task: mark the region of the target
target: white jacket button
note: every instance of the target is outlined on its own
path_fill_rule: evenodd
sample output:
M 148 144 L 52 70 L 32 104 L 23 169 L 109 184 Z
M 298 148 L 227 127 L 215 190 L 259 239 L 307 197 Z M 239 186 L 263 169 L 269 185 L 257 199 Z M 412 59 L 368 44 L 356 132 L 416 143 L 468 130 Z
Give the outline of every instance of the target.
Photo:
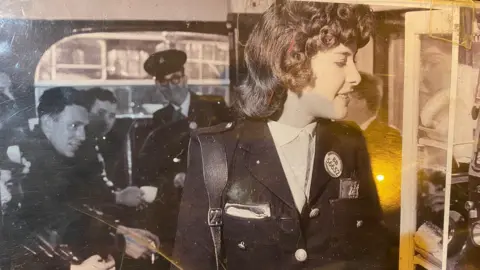
M 295 256 L 296 260 L 300 262 L 304 262 L 307 258 L 307 253 L 305 249 L 298 249 L 297 251 L 296 249 Z
M 310 211 L 309 216 L 311 218 L 313 218 L 318 216 L 320 212 L 321 211 L 317 208 L 314 208 Z

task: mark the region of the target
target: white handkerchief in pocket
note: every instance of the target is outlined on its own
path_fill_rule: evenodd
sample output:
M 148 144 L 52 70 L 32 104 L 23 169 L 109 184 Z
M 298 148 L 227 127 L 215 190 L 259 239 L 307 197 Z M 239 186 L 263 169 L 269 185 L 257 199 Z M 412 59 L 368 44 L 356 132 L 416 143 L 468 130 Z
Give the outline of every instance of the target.
M 270 217 L 271 213 L 269 204 L 264 204 L 248 205 L 240 204 L 226 203 L 225 208 L 225 213 L 231 216 L 250 219 L 262 219 Z

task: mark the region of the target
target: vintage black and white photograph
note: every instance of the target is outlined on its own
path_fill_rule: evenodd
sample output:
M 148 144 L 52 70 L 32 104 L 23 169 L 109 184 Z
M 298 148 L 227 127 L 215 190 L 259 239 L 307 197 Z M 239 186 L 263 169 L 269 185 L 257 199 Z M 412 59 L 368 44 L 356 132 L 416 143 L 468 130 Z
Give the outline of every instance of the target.
M 400 269 L 404 270 L 478 269 L 480 248 L 477 187 L 480 182 L 478 151 L 480 98 L 478 87 L 480 67 L 480 33 L 473 4 L 423 1 L 273 0 L 106 0 L 102 1 L 8 0 L 0 8 L 0 215 L 0 270 L 179 269 Z

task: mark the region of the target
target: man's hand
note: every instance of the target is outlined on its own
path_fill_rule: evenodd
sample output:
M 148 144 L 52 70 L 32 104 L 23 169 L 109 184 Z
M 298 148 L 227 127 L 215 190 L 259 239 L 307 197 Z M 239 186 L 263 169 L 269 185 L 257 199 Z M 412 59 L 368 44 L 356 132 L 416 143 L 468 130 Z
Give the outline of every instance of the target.
M 174 186 L 177 188 L 183 188 L 184 186 L 186 175 L 186 174 L 182 172 L 177 174 L 176 174 L 173 181 L 174 181 Z
M 124 235 L 126 242 L 126 248 L 125 253 L 129 256 L 135 259 L 142 258 L 146 258 L 153 253 L 155 253 L 160 244 L 158 237 L 146 230 L 125 227 L 120 225 L 117 230 L 117 233 Z
M 131 207 L 136 207 L 140 205 L 143 201 L 144 192 L 143 192 L 140 188 L 136 187 L 131 186 L 133 187 L 128 187 L 116 193 L 116 203 L 119 204 L 125 205 Z
M 114 270 L 115 268 L 115 262 L 113 258 L 114 257 L 109 256 L 107 261 L 104 261 L 100 256 L 96 255 L 90 257 L 84 261 L 79 265 L 71 265 L 70 270 Z

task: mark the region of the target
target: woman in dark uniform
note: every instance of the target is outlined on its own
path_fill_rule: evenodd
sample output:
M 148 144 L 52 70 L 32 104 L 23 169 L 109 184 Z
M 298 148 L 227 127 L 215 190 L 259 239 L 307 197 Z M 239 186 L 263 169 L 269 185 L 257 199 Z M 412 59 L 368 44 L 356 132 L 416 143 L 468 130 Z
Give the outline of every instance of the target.
M 238 90 L 237 107 L 243 116 L 236 122 L 197 130 L 196 136 L 212 136 L 225 147 L 228 170 L 228 180 L 222 199 L 223 219 L 220 260 L 227 269 L 390 269 L 387 265 L 388 242 L 382 222 L 382 215 L 377 192 L 371 171 L 369 157 L 361 131 L 337 121 L 346 116 L 349 92 L 361 81 L 355 63 L 355 55 L 358 49 L 366 45 L 373 31 L 374 17 L 369 6 L 326 3 L 288 2 L 284 4 L 270 7 L 254 28 L 245 47 L 245 59 L 249 75 Z M 214 245 L 207 217 L 210 196 L 205 185 L 200 144 L 192 139 L 189 151 L 189 164 L 179 216 L 179 221 L 173 257 L 184 270 L 224 268 L 217 266 Z M 215 172 L 215 166 L 206 173 Z

